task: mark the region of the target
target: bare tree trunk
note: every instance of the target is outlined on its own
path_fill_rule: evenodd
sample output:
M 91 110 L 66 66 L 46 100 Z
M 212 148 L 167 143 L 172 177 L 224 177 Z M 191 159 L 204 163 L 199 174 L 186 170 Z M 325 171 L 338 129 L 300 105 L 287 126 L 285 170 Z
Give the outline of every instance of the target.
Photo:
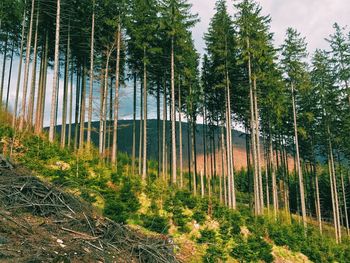
M 71 144 L 72 132 L 72 124 L 73 106 L 73 77 L 74 73 L 73 68 L 73 61 L 72 59 L 71 67 L 71 71 L 70 88 L 70 92 L 69 109 L 69 117 L 68 134 L 68 146 L 69 148 Z
M 345 186 L 344 181 L 344 177 L 340 167 L 341 184 L 342 190 L 342 194 L 344 206 L 345 219 L 345 223 L 348 237 L 350 235 L 349 231 L 349 227 L 348 210 L 346 196 Z M 339 161 L 340 163 L 340 160 Z
M 163 131 L 162 138 L 162 160 L 162 171 L 163 179 L 166 180 L 166 172 L 167 174 L 166 165 L 166 130 L 167 114 L 167 110 L 166 91 L 166 87 L 164 84 L 163 102 L 163 126 L 162 133 Z
M 316 169 L 316 165 L 314 165 L 315 180 L 316 192 L 316 204 L 317 218 L 319 226 L 319 229 L 322 236 L 322 221 L 321 210 L 320 199 L 319 188 L 319 184 L 318 177 Z
M 132 174 L 135 175 L 135 167 L 136 149 L 136 96 L 137 80 L 137 76 L 135 72 L 134 75 L 134 83 L 133 100 L 133 139 L 132 144 Z
M 100 123 L 100 131 L 99 148 L 99 152 L 101 157 L 105 156 L 104 155 L 104 144 L 105 144 L 104 140 L 105 124 L 106 108 L 105 106 L 107 102 L 108 81 L 109 63 L 110 57 L 113 50 L 113 46 L 108 52 L 107 50 L 106 62 L 103 91 L 101 95 L 102 97 Z
M 225 142 L 224 128 L 222 125 L 221 130 L 221 143 L 222 161 L 222 173 L 223 177 L 224 191 L 224 202 L 226 206 L 228 204 L 227 199 L 227 179 L 226 181 L 227 176 L 226 169 L 227 169 L 226 160 L 225 155 L 226 157 Z
M 13 40 L 11 52 L 10 65 L 9 73 L 8 78 L 6 100 L 5 105 L 5 109 L 7 113 L 8 110 L 8 106 L 9 98 L 10 88 L 12 73 L 13 62 L 14 52 L 14 42 Z
M 119 99 L 119 88 L 120 68 L 120 54 L 121 34 L 121 26 L 119 21 L 118 25 L 117 40 L 117 48 L 116 69 L 116 82 L 115 87 L 114 108 L 114 119 L 113 124 L 114 122 L 113 129 L 113 136 L 112 151 L 112 155 L 111 159 L 112 165 L 116 167 L 117 161 L 117 143 L 118 119 Z
M 147 74 L 146 55 L 146 48 L 144 48 L 144 70 L 143 68 L 144 77 L 143 82 L 144 80 L 144 88 L 143 92 L 144 100 L 144 109 L 143 107 L 144 113 L 143 132 L 143 162 L 142 179 L 145 183 L 147 175 L 147 90 Z
M 65 68 L 64 79 L 65 77 L 64 84 L 63 101 L 62 118 L 61 137 L 61 147 L 64 148 L 66 144 L 66 125 L 67 109 L 67 105 L 68 87 L 69 73 L 70 53 L 70 25 L 69 23 L 68 30 L 68 37 L 66 51 L 65 64 Z
M 257 152 L 256 133 L 255 135 L 256 129 L 256 125 L 255 120 L 256 120 L 254 112 L 254 99 L 253 90 L 252 79 L 251 60 L 250 55 L 249 53 L 248 60 L 248 69 L 249 79 L 250 101 L 250 109 L 251 139 L 251 144 L 253 164 L 253 170 L 254 176 L 253 174 L 254 182 L 254 199 L 255 211 L 255 215 L 260 215 L 262 212 L 261 204 L 260 200 L 259 181 L 257 157 Z M 247 47 L 249 50 L 250 46 L 249 39 L 247 37 Z
M 23 53 L 25 28 L 26 12 L 25 8 L 24 7 L 22 22 L 21 45 L 20 43 L 20 56 L 19 61 L 18 72 L 16 88 L 16 94 L 15 99 L 14 112 L 12 122 L 12 128 L 15 128 L 16 121 L 17 115 L 19 91 L 21 78 L 22 69 L 23 59 Z
M 201 186 L 201 197 L 204 198 L 205 193 L 204 184 L 203 171 L 202 169 L 200 174 Z M 210 185 L 210 182 L 209 183 Z
M 84 140 L 85 122 L 85 118 L 86 100 L 86 70 L 86 60 L 84 57 L 83 66 L 83 70 L 82 83 L 81 94 L 80 121 L 80 126 L 79 145 L 79 149 L 83 149 L 84 145 Z
M 179 153 L 180 177 L 180 187 L 183 188 L 183 150 L 182 129 L 182 113 L 181 106 L 182 108 L 181 94 L 181 90 L 180 79 L 179 82 Z
M 276 168 L 274 155 L 272 143 L 272 137 L 271 130 L 269 130 L 269 145 L 270 163 L 271 169 L 272 187 L 272 197 L 274 214 L 274 218 L 275 220 L 277 219 L 278 203 L 277 183 L 276 180 Z
M 47 78 L 48 60 L 48 35 L 46 32 L 45 49 L 44 68 L 42 86 L 42 95 L 40 105 L 39 119 L 38 132 L 39 133 L 42 131 L 44 123 L 45 107 L 47 82 Z
M 171 142 L 172 148 L 172 184 L 176 184 L 177 179 L 177 175 L 176 148 L 176 126 L 175 105 L 175 86 L 174 65 L 174 39 L 172 36 L 171 43 L 171 108 L 172 128 L 172 135 L 171 133 L 172 140 L 172 144 Z
M 24 78 L 23 84 L 22 103 L 22 107 L 21 111 L 20 118 L 19 130 L 22 130 L 24 125 L 24 121 L 26 110 L 27 89 L 28 85 L 29 68 L 30 60 L 31 46 L 32 38 L 32 34 L 33 22 L 34 12 L 35 0 L 32 0 L 31 11 L 30 23 L 27 41 L 26 50 L 26 54 Z
M 300 163 L 299 146 L 298 140 L 297 123 L 296 109 L 295 100 L 294 87 L 293 82 L 291 86 L 292 88 L 292 102 L 293 110 L 294 128 L 295 144 L 296 152 L 297 172 L 298 170 L 299 185 L 300 197 L 302 213 L 303 224 L 305 228 L 307 225 L 306 211 L 305 202 L 304 185 L 303 176 Z
M 75 118 L 74 137 L 74 150 L 77 150 L 78 146 L 79 128 L 79 115 L 81 92 L 81 86 L 80 82 L 81 76 L 81 68 L 80 63 L 81 62 L 77 61 L 77 71 L 76 84 L 76 88 L 75 101 L 76 99 L 75 106 Z
M 259 114 L 257 102 L 257 94 L 256 81 L 256 77 L 254 74 L 253 81 L 253 89 L 254 105 L 255 127 L 256 145 L 257 151 L 256 149 L 257 157 L 257 165 L 259 189 L 259 197 L 261 213 L 263 213 L 264 203 L 263 187 L 262 178 L 261 163 L 260 159 L 261 157 L 260 144 L 259 123 Z
M 336 239 L 337 243 L 340 243 L 342 239 L 341 230 L 340 218 L 339 213 L 339 206 L 338 195 L 337 182 L 336 178 L 334 161 L 333 154 L 333 149 L 330 134 L 330 129 L 328 125 L 327 128 L 328 137 L 329 157 L 329 162 L 331 189 L 332 193 L 332 200 L 334 217 L 334 221 L 336 234 Z
M 139 132 L 139 158 L 138 163 L 139 175 L 143 174 L 142 173 L 142 156 L 143 138 L 143 82 L 142 84 L 141 82 L 140 89 L 140 115 Z M 141 79 L 139 80 L 142 82 Z
M 192 132 L 191 139 L 191 164 L 192 176 L 193 190 L 193 194 L 196 195 L 197 193 L 197 184 L 196 175 L 196 171 L 194 165 L 195 167 L 195 150 L 194 133 L 195 133 L 194 128 L 193 121 L 194 123 L 193 117 L 191 117 L 191 134 Z M 192 109 L 192 104 L 191 106 L 191 111 Z
M 91 142 L 91 132 L 92 128 L 91 124 L 92 120 L 92 114 L 93 108 L 92 110 L 93 98 L 93 92 L 94 72 L 94 50 L 95 20 L 95 0 L 93 0 L 93 8 L 91 29 L 90 56 L 90 67 L 89 88 L 89 96 L 88 115 L 88 119 L 87 140 L 87 145 L 90 150 Z
M 56 104 L 57 100 L 57 87 L 58 81 L 59 75 L 58 77 L 59 63 L 59 51 L 60 31 L 60 0 L 57 0 L 57 5 L 56 24 L 56 28 L 55 47 L 55 51 L 54 72 L 53 82 L 52 95 L 51 106 L 50 123 L 49 138 L 50 142 L 54 142 L 55 119 L 55 114 L 57 106 Z
M 2 107 L 2 103 L 3 103 L 2 99 L 3 97 L 4 85 L 5 73 L 7 57 L 8 42 L 9 34 L 7 33 L 6 35 L 4 51 L 3 59 L 2 72 L 1 82 L 0 91 L 0 108 Z
M 34 51 L 33 58 L 32 75 L 30 93 L 29 97 L 28 110 L 27 122 L 31 127 L 33 124 L 34 102 L 35 98 L 36 76 L 37 62 L 38 38 L 38 33 L 39 13 L 39 9 L 40 11 L 39 4 L 41 2 L 38 2 L 36 18 L 35 34 L 34 41 Z

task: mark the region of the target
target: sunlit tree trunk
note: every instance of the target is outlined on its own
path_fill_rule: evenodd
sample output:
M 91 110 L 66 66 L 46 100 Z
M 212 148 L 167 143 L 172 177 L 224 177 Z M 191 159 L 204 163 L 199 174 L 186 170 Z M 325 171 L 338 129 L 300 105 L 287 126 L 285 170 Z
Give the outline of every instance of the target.
M 144 113 L 143 132 L 143 161 L 142 180 L 145 181 L 146 181 L 147 173 L 147 91 L 148 93 L 147 86 L 147 74 L 146 55 L 146 48 L 144 48 L 144 68 L 143 70 L 144 76 L 143 80 L 144 84 L 144 91 L 143 89 L 144 102 L 143 109 Z
M 59 52 L 60 30 L 60 0 L 57 0 L 57 7 L 56 22 L 56 26 L 55 47 L 55 52 L 54 69 L 53 86 L 52 91 L 51 108 L 50 121 L 49 138 L 50 142 L 53 142 L 54 140 L 55 120 L 55 116 L 57 104 L 57 93 L 58 81 L 59 75 L 58 77 L 59 63 Z
M 2 106 L 3 100 L 4 82 L 5 77 L 6 63 L 7 59 L 8 41 L 9 35 L 7 32 L 4 47 L 3 63 L 2 68 L 2 74 L 0 86 L 0 109 Z
M 13 63 L 14 51 L 15 45 L 13 40 L 11 52 L 10 65 L 8 77 L 7 90 L 5 106 L 6 113 L 8 110 L 8 106 L 10 90 L 11 84 L 10 86 L 11 82 L 12 72 Z
M 90 49 L 90 63 L 89 90 L 89 94 L 88 115 L 88 119 L 87 140 L 87 145 L 89 149 L 91 145 L 92 118 L 93 106 L 92 107 L 93 101 L 93 93 L 94 73 L 94 47 L 95 27 L 95 0 L 93 0 L 93 6 L 91 30 Z
M 22 130 L 24 125 L 24 120 L 26 113 L 27 94 L 28 82 L 29 71 L 30 57 L 31 47 L 32 41 L 33 23 L 35 0 L 32 0 L 32 3 L 30 17 L 29 28 L 27 41 L 26 50 L 26 58 L 24 66 L 24 78 L 23 82 L 22 103 L 22 107 L 20 116 L 19 129 L 20 130 Z M 59 4 L 59 0 L 57 2 L 57 4 Z
M 175 104 L 175 85 L 174 66 L 175 68 L 174 61 L 174 37 L 172 37 L 171 42 L 171 110 L 172 126 L 172 130 L 171 135 L 172 141 L 171 146 L 172 144 L 172 183 L 176 185 L 177 177 L 177 167 L 176 156 L 177 158 L 176 151 L 176 125 Z
M 86 102 L 86 70 L 86 60 L 84 57 L 83 66 L 82 79 L 81 96 L 80 115 L 80 126 L 79 145 L 79 149 L 83 149 L 84 145 L 84 140 L 85 122 Z
M 292 88 L 292 102 L 293 110 L 294 130 L 295 143 L 296 155 L 296 162 L 298 175 L 299 181 L 299 186 L 302 215 L 303 223 L 304 227 L 308 226 L 307 225 L 306 210 L 305 202 L 304 185 L 303 176 L 300 162 L 299 147 L 298 137 L 297 124 L 296 108 L 295 101 L 294 87 L 293 82 L 291 86 Z
M 74 74 L 73 67 L 73 61 L 72 59 L 71 66 L 71 76 L 70 81 L 69 104 L 69 116 L 68 133 L 68 146 L 69 148 L 71 144 L 72 134 L 72 124 L 73 106 L 73 78 Z
M 28 111 L 27 122 L 31 127 L 33 123 L 34 103 L 35 97 L 36 77 L 37 62 L 38 46 L 38 34 L 39 14 L 39 9 L 40 11 L 39 5 L 39 1 L 37 6 L 36 23 L 35 29 L 34 46 L 34 50 L 32 68 L 32 74 L 30 92 L 29 96 Z
M 179 157 L 180 175 L 180 186 L 182 189 L 184 185 L 183 180 L 183 151 L 182 128 L 182 110 L 181 91 L 181 85 L 179 80 Z
M 139 82 L 142 82 L 140 86 L 140 114 L 139 131 L 139 154 L 138 163 L 139 175 L 142 175 L 142 157 L 143 139 L 143 82 L 141 81 Z
M 15 103 L 14 108 L 14 112 L 12 120 L 12 127 L 15 128 L 16 121 L 18 108 L 18 101 L 20 84 L 22 71 L 23 57 L 24 38 L 25 30 L 26 11 L 26 10 L 23 11 L 22 26 L 21 38 L 20 51 L 20 55 L 18 68 L 18 72 L 16 88 Z
M 135 72 L 134 75 L 134 82 L 133 101 L 133 132 L 132 151 L 132 174 L 135 175 L 135 168 L 136 150 L 136 96 L 137 80 L 137 76 Z
M 114 119 L 113 124 L 114 122 L 113 129 L 113 134 L 112 151 L 112 155 L 111 159 L 112 165 L 116 166 L 117 160 L 117 140 L 118 120 L 119 99 L 119 93 L 120 63 L 120 54 L 121 34 L 121 26 L 119 22 L 118 24 L 117 39 L 117 48 L 116 69 L 116 80 L 115 87 L 114 108 Z
M 163 124 L 162 133 L 163 131 L 162 138 L 162 174 L 164 181 L 166 178 L 166 172 L 167 174 L 166 165 L 166 130 L 167 114 L 167 110 L 166 91 L 166 87 L 164 84 L 163 102 Z
M 260 158 L 261 158 L 260 144 L 259 123 L 259 115 L 257 99 L 256 77 L 257 76 L 254 76 L 253 79 L 253 88 L 254 106 L 255 126 L 256 146 L 256 151 L 257 157 L 256 155 L 258 177 L 259 189 L 259 197 L 261 213 L 263 213 L 264 204 L 263 185 L 261 166 L 261 162 Z
M 61 147 L 64 148 L 66 144 L 66 127 L 67 107 L 68 87 L 69 73 L 70 53 L 70 24 L 68 27 L 68 35 L 66 51 L 65 59 L 65 63 L 64 82 L 63 103 L 62 112 L 62 117 L 61 136 Z

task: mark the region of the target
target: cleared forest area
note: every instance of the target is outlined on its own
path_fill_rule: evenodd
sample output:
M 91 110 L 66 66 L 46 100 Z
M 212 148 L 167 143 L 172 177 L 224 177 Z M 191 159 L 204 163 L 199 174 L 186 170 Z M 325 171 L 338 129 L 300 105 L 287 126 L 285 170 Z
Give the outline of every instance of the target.
M 208 27 L 203 35 L 205 47 L 201 55 L 196 49 L 193 31 L 201 18 L 195 13 L 190 0 L 2 0 L 0 4 L 0 152 L 5 160 L 11 160 L 54 184 L 76 183 L 76 195 L 93 205 L 102 214 L 118 224 L 140 226 L 149 231 L 193 241 L 193 246 L 202 252 L 195 261 L 219 262 L 233 260 L 273 262 L 273 247 L 286 245 L 291 251 L 304 253 L 310 260 L 318 262 L 349 259 L 350 222 L 349 218 L 350 176 L 350 33 L 348 27 L 334 23 L 330 34 L 323 37 L 326 48 L 309 51 L 306 39 L 296 28 L 288 27 L 281 45 L 276 45 L 271 27 L 271 16 L 265 13 L 259 1 L 243 0 L 231 2 L 217 0 Z M 121 121 L 127 109 L 130 119 Z M 13 196 L 22 195 L 23 188 L 14 192 Z M 11 195 L 6 186 L 0 193 Z M 124 99 L 129 106 L 119 107 Z M 260 252 L 254 256 L 256 246 Z

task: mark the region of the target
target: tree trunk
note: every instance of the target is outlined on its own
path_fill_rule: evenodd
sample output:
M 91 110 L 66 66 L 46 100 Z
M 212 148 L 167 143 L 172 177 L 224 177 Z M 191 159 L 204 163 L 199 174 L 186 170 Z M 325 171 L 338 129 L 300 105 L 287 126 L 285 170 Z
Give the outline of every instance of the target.
M 117 38 L 117 48 L 116 69 L 116 80 L 115 87 L 114 108 L 114 119 L 113 124 L 114 122 L 113 129 L 113 136 L 112 151 L 112 155 L 111 159 L 112 165 L 116 167 L 117 161 L 117 147 L 118 139 L 117 141 L 118 127 L 118 119 L 119 99 L 119 88 L 120 68 L 120 64 L 121 34 L 121 26 L 119 21 L 118 25 Z
M 143 138 L 143 83 L 140 84 L 140 115 L 139 132 L 139 158 L 138 163 L 139 175 L 142 175 L 142 156 Z M 139 80 L 142 82 L 141 79 Z
M 73 106 L 73 78 L 74 74 L 73 65 L 73 61 L 72 59 L 71 66 L 71 72 L 70 87 L 70 91 L 69 108 L 69 117 L 68 134 L 68 146 L 69 148 L 71 144 L 72 132 L 72 124 Z
M 33 58 L 32 75 L 30 93 L 29 97 L 28 110 L 27 123 L 28 121 L 29 126 L 32 126 L 33 124 L 34 102 L 35 98 L 36 76 L 37 62 L 38 39 L 38 34 L 39 14 L 39 3 L 41 2 L 38 2 L 36 18 L 35 34 L 34 41 L 34 51 Z
M 298 138 L 297 125 L 296 107 L 295 102 L 294 86 L 292 82 L 291 88 L 292 86 L 292 102 L 293 110 L 294 128 L 295 144 L 296 152 L 297 172 L 298 172 L 299 184 L 300 197 L 302 213 L 303 224 L 305 228 L 307 225 L 306 211 L 305 202 L 304 187 L 303 176 L 300 163 L 299 148 Z
M 181 89 L 180 78 L 179 81 L 179 156 L 180 174 L 180 187 L 183 188 L 183 150 L 182 129 L 182 113 L 181 106 L 182 108 L 181 93 Z
M 65 64 L 64 83 L 63 102 L 62 117 L 61 136 L 61 147 L 64 148 L 66 144 L 66 125 L 67 109 L 67 105 L 68 87 L 69 73 L 70 53 L 70 25 L 69 23 L 68 30 L 68 37 L 66 51 L 65 60 Z
M 79 145 L 79 149 L 83 149 L 84 145 L 84 139 L 85 123 L 86 95 L 86 70 L 86 60 L 84 57 L 83 66 L 82 87 L 81 88 L 81 95 L 80 114 L 80 126 Z
M 318 177 L 316 169 L 316 165 L 314 165 L 315 180 L 316 194 L 316 208 L 317 220 L 319 225 L 319 229 L 322 236 L 322 223 L 321 208 L 320 201 L 319 184 Z
M 163 104 L 163 126 L 162 133 L 163 131 L 162 138 L 162 160 L 162 173 L 164 181 L 166 180 L 166 176 L 167 170 L 165 169 L 166 165 L 166 130 L 167 114 L 167 110 L 166 91 L 166 86 L 164 82 Z
M 2 73 L 0 91 L 0 108 L 2 108 L 2 104 L 3 102 L 2 98 L 3 98 L 4 85 L 5 73 L 7 57 L 8 41 L 9 34 L 7 33 L 4 46 L 5 46 L 4 49 L 3 62 L 2 69 Z
M 107 102 L 108 82 L 109 62 L 111 54 L 113 50 L 113 46 L 108 52 L 107 50 L 106 63 L 105 69 L 104 82 L 103 91 L 101 95 L 102 97 L 101 102 L 100 130 L 99 149 L 99 153 L 102 158 L 104 157 L 104 146 L 105 142 L 104 140 L 105 124 L 106 112 L 106 108 L 105 106 Z
M 12 73 L 13 62 L 14 52 L 14 45 L 15 45 L 13 41 L 11 52 L 10 65 L 10 67 L 8 77 L 8 81 L 6 98 L 5 107 L 6 113 L 8 110 L 8 106 L 9 98 L 10 88 Z
M 257 169 L 259 181 L 258 180 L 259 186 L 259 197 L 261 213 L 263 213 L 264 203 L 263 184 L 262 179 L 261 162 L 260 158 L 261 158 L 260 144 L 259 123 L 259 114 L 257 100 L 257 99 L 256 76 L 254 74 L 253 81 L 253 89 L 254 105 L 255 127 L 256 145 L 257 151 L 256 149 L 257 157 Z
M 77 69 L 76 88 L 76 94 L 75 99 L 76 97 L 75 114 L 75 118 L 74 137 L 74 150 L 77 150 L 78 146 L 79 130 L 79 114 L 81 94 L 81 86 L 80 82 L 81 76 L 81 67 L 79 62 L 78 60 Z M 102 103 L 101 104 L 102 106 Z
M 47 78 L 48 60 L 48 34 L 46 33 L 45 47 L 44 70 L 43 74 L 42 91 L 42 96 L 40 104 L 40 110 L 39 114 L 40 118 L 39 117 L 38 133 L 40 133 L 42 131 L 44 124 L 45 107 L 46 95 Z
M 144 86 L 143 94 L 144 98 L 144 104 L 143 109 L 144 113 L 143 132 L 143 162 L 142 179 L 145 183 L 147 175 L 147 90 L 147 74 L 146 55 L 146 48 L 144 48 L 144 69 L 143 67 L 144 79 L 143 78 Z
M 94 45 L 95 25 L 95 0 L 93 0 L 93 8 L 91 29 L 90 50 L 90 67 L 89 88 L 89 96 L 88 115 L 88 119 L 87 140 L 87 145 L 90 150 L 91 142 L 91 133 L 92 129 L 91 122 L 92 124 L 93 100 L 93 92 L 94 72 Z
M 278 205 L 278 195 L 277 191 L 276 172 L 276 168 L 274 154 L 273 150 L 272 139 L 271 129 L 269 126 L 269 150 L 270 158 L 269 156 L 271 170 L 272 188 L 272 197 L 274 214 L 274 218 L 275 220 L 277 219 Z
M 19 92 L 21 78 L 23 59 L 23 55 L 24 39 L 25 27 L 26 15 L 26 11 L 25 9 L 23 13 L 22 24 L 21 40 L 20 49 L 20 56 L 19 61 L 18 72 L 16 88 L 16 94 L 15 99 L 14 112 L 12 120 L 12 128 L 15 128 L 16 121 L 17 115 L 18 102 Z
M 250 114 L 251 136 L 251 145 L 253 164 L 253 170 L 254 176 L 253 174 L 254 182 L 254 197 L 255 215 L 259 215 L 262 214 L 262 211 L 260 199 L 259 182 L 259 177 L 257 169 L 258 169 L 257 158 L 256 133 L 255 135 L 256 129 L 256 125 L 255 120 L 256 120 L 254 112 L 255 112 L 254 107 L 254 99 L 253 90 L 252 79 L 251 60 L 250 55 L 249 53 L 248 60 L 248 72 L 249 80 L 250 102 Z M 249 51 L 250 45 L 249 40 L 247 37 L 247 47 Z
M 53 83 L 52 94 L 51 107 L 50 122 L 49 137 L 50 143 L 54 141 L 55 118 L 57 95 L 57 90 L 58 78 L 59 78 L 58 74 L 59 66 L 59 51 L 60 31 L 60 0 L 57 0 L 57 6 L 56 23 L 56 27 L 55 46 L 55 50 L 54 71 Z
M 29 30 L 27 39 L 26 50 L 26 54 L 24 78 L 23 84 L 22 103 L 22 107 L 21 111 L 20 118 L 19 130 L 22 130 L 24 125 L 24 120 L 26 112 L 26 106 L 27 92 L 28 82 L 29 72 L 30 56 L 31 50 L 32 34 L 33 22 L 34 12 L 35 0 L 32 0 L 31 9 L 31 13 Z
M 177 168 L 176 157 L 177 159 L 176 150 L 176 126 L 175 105 L 175 88 L 174 63 L 174 37 L 172 37 L 171 42 L 171 109 L 172 127 L 172 131 L 171 135 L 172 141 L 171 146 L 172 144 L 172 183 L 176 185 L 177 177 Z
M 135 175 L 135 167 L 136 149 L 136 96 L 137 80 L 137 76 L 135 72 L 134 75 L 134 83 L 133 100 L 133 133 L 132 150 L 132 174 Z

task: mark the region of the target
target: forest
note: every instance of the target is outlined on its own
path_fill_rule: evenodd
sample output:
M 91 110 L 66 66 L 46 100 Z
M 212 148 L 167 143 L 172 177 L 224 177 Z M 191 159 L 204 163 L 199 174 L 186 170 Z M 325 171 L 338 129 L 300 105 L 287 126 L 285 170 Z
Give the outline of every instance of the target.
M 1 0 L 0 6 L 0 153 L 5 159 L 23 166 L 56 186 L 69 185 L 84 202 L 91 203 L 102 214 L 120 224 L 137 225 L 149 231 L 194 241 L 201 256 L 190 260 L 183 255 L 171 260 L 182 262 L 230 262 L 235 259 L 239 262 L 272 262 L 276 256 L 275 246 L 286 246 L 289 250 L 302 253 L 312 262 L 349 262 L 350 258 L 350 46 L 350 32 L 348 27 L 334 22 L 332 34 L 323 37 L 328 48 L 309 51 L 305 36 L 293 28 L 287 28 L 282 46 L 277 46 L 271 28 L 271 16 L 265 14 L 258 0 L 216 1 L 214 14 L 204 35 L 205 51 L 202 55 L 196 49 L 192 30 L 201 18 L 193 12 L 190 0 Z M 120 119 L 123 89 L 132 92 L 131 118 L 127 121 Z M 245 165 L 238 168 L 236 162 L 238 147 L 244 148 Z M 155 120 L 150 117 L 150 108 L 156 108 Z M 153 258 L 142 262 L 171 262 Z M 0 186 L 0 199 L 3 203 L 5 192 Z

